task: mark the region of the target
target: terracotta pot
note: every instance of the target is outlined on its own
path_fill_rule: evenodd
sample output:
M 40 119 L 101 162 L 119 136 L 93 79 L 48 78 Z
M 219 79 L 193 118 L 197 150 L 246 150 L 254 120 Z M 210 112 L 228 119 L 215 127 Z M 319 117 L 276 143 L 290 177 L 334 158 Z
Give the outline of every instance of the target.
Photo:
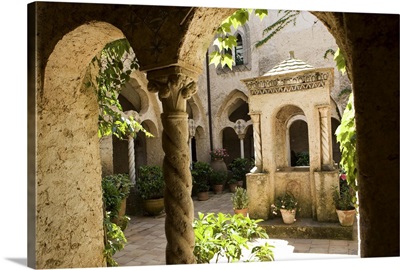
M 284 223 L 287 224 L 293 224 L 295 221 L 296 209 L 292 210 L 280 209 L 280 210 L 282 217 Z
M 243 187 L 244 181 L 243 180 L 239 180 L 237 183 L 238 187 Z
M 164 209 L 164 198 L 160 198 L 158 199 L 152 199 L 144 200 L 144 210 L 149 214 L 153 216 L 160 214 Z
M 236 214 L 240 214 L 244 216 L 245 217 L 247 217 L 248 212 L 248 208 L 243 208 L 245 209 L 234 209 L 234 213 Z
M 229 186 L 230 192 L 234 193 L 235 192 L 238 185 L 237 183 L 230 183 Z
M 352 226 L 353 226 L 356 210 L 355 209 L 351 210 L 340 210 L 336 209 L 336 213 L 337 213 L 340 224 L 345 227 Z
M 224 161 L 223 159 L 220 159 L 216 160 L 212 160 L 210 165 L 213 170 L 216 171 L 222 171 L 227 172 L 227 166 Z
M 208 191 L 206 192 L 199 192 L 197 193 L 197 197 L 199 201 L 205 201 L 209 199 L 209 196 Z
M 224 186 L 223 184 L 216 184 L 218 185 L 213 185 L 213 190 L 215 194 L 221 194 L 223 192 Z

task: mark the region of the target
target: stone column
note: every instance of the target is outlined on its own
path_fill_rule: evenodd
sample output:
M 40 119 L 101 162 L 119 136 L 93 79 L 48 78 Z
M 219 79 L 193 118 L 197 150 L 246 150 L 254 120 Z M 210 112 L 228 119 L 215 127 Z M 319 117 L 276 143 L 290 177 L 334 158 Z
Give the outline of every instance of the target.
M 192 156 L 192 140 L 194 136 L 195 138 L 195 126 L 194 121 L 193 119 L 189 119 L 188 123 L 189 129 L 189 138 L 188 143 L 189 147 L 190 161 L 190 169 L 192 169 L 192 165 L 193 161 Z
M 135 177 L 135 155 L 134 144 L 134 140 L 133 136 L 129 136 L 128 139 L 128 152 L 129 170 L 129 177 L 133 186 L 136 182 Z
M 318 109 L 320 117 L 320 130 L 321 152 L 321 160 L 322 170 L 333 170 L 332 151 L 332 142 L 330 132 L 330 111 L 328 106 L 319 106 Z
M 250 171 L 253 173 L 257 173 L 262 171 L 262 148 L 261 144 L 260 125 L 260 118 L 261 112 L 252 112 L 248 114 L 251 116 L 251 117 L 253 124 L 254 147 L 255 155 L 255 167 Z
M 188 116 L 186 112 L 187 99 L 191 97 L 196 91 L 196 86 L 193 80 L 194 75 L 179 67 L 171 67 L 148 73 L 148 90 L 152 92 L 158 92 L 159 98 L 162 102 L 163 112 L 161 116 L 163 125 L 162 142 L 162 147 L 165 153 L 163 164 L 163 172 L 165 184 L 165 190 L 164 197 L 166 217 L 165 220 L 165 232 L 167 240 L 166 253 L 166 264 L 190 264 L 197 263 L 193 254 L 195 240 L 192 225 L 194 214 L 193 202 L 191 197 L 192 181 L 189 162 L 188 133 Z
M 239 120 L 236 121 L 234 127 L 235 131 L 239 138 L 240 142 L 241 158 L 244 158 L 244 147 L 245 129 L 244 120 L 239 119 Z

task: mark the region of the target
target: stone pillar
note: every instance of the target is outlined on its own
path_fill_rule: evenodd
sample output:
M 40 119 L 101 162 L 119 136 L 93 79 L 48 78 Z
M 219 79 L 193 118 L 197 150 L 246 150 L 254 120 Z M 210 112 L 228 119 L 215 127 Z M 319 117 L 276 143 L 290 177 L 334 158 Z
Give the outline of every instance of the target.
M 318 109 L 320 117 L 320 137 L 321 147 L 320 145 L 321 153 L 321 164 L 322 170 L 326 171 L 333 170 L 332 147 L 332 141 L 330 129 L 330 110 L 329 106 L 319 106 Z
M 239 120 L 236 121 L 234 127 L 235 131 L 239 138 L 240 142 L 241 158 L 244 158 L 244 145 L 245 131 L 245 127 L 244 120 L 239 119 Z
M 193 119 L 189 119 L 188 121 L 189 133 L 189 138 L 188 143 L 189 147 L 190 161 L 190 169 L 192 169 L 192 165 L 193 161 L 192 156 L 192 140 L 194 136 L 195 138 L 195 130 L 196 132 L 194 121 Z
M 133 186 L 136 182 L 135 177 L 135 157 L 134 142 L 134 138 L 131 136 L 129 136 L 128 139 L 128 151 L 129 169 L 129 177 Z
M 261 145 L 260 124 L 260 118 L 261 112 L 252 112 L 248 114 L 251 116 L 251 117 L 253 124 L 254 147 L 255 155 L 255 167 L 250 171 L 253 173 L 257 173 L 262 171 L 262 153 L 261 149 L 262 149 Z
M 167 240 L 166 253 L 166 264 L 188 264 L 197 263 L 193 254 L 195 240 L 192 225 L 194 214 L 193 202 L 191 197 L 192 181 L 189 162 L 188 133 L 188 116 L 186 112 L 187 99 L 191 97 L 196 91 L 196 86 L 193 80 L 195 74 L 191 74 L 186 70 L 179 67 L 170 67 L 164 69 L 148 72 L 148 90 L 152 92 L 158 92 L 159 98 L 162 102 L 163 112 L 161 116 L 163 125 L 162 142 L 162 147 L 165 153 L 163 164 L 163 172 L 165 184 L 165 192 L 164 197 L 166 217 L 165 220 L 165 232 Z

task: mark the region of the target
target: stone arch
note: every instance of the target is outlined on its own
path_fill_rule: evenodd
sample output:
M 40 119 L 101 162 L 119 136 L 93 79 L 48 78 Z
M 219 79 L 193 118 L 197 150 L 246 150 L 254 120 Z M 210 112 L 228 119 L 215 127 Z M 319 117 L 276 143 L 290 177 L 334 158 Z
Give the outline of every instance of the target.
M 124 37 L 121 31 L 110 24 L 97 21 L 93 21 L 79 26 L 63 36 L 58 42 L 49 56 L 45 68 L 43 84 L 43 91 L 38 95 L 37 104 L 38 109 L 37 130 L 38 134 L 37 151 L 41 154 L 37 161 L 37 190 L 38 198 L 36 211 L 39 215 L 36 224 L 36 268 L 81 267 L 104 267 L 103 217 L 101 179 L 101 170 L 99 150 L 99 140 L 97 136 L 98 106 L 94 89 L 85 85 L 96 75 L 91 73 L 90 64 L 93 57 L 101 51 L 107 43 Z M 58 252 L 48 252 L 56 248 Z
M 279 107 L 275 115 L 275 152 L 275 156 L 276 164 L 277 168 L 281 168 L 290 167 L 291 165 L 290 136 L 289 137 L 290 131 L 289 133 L 290 128 L 294 122 L 299 121 L 303 121 L 307 123 L 307 119 L 303 110 L 299 107 L 295 105 L 288 104 Z
M 150 105 L 149 97 L 149 93 L 144 90 L 147 90 L 147 81 L 143 72 L 136 70 L 131 75 L 130 80 L 126 83 L 124 88 L 121 90 L 121 94 L 131 103 L 137 108 L 137 112 L 142 115 L 148 112 Z
M 241 100 L 247 103 L 248 102 L 248 98 L 246 94 L 240 90 L 236 89 L 235 89 L 229 93 L 225 98 L 218 110 L 216 115 L 218 119 L 224 117 L 228 118 L 231 112 L 232 113 L 239 106 L 241 105 L 236 101 Z

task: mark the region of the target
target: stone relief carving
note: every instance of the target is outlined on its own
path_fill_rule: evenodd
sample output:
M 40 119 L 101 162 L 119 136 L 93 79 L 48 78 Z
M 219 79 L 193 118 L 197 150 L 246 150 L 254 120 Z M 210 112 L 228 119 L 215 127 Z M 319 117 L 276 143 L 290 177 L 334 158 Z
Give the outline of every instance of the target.
M 248 88 L 251 95 L 258 95 L 274 93 L 287 92 L 298 91 L 317 88 L 320 87 L 324 87 L 330 76 L 330 72 L 316 72 L 312 73 L 288 78 L 277 78 L 273 79 L 263 78 L 257 78 L 257 79 L 245 82 L 245 83 Z

